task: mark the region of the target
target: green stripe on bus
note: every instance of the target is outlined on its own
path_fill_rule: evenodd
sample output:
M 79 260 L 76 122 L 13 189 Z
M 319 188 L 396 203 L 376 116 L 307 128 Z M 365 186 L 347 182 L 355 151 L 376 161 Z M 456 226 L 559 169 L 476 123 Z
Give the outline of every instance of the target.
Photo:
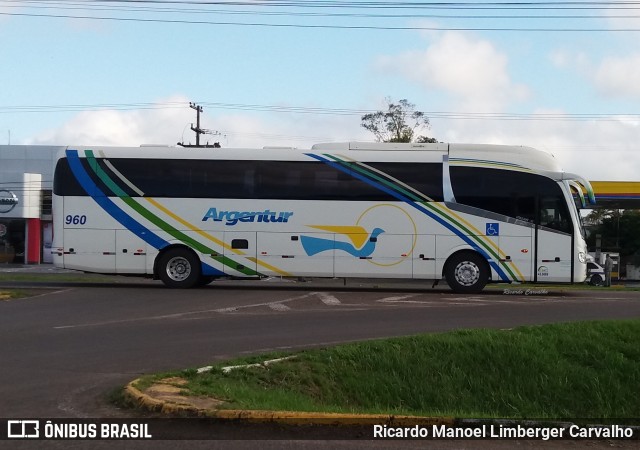
M 344 161 L 332 155 L 326 154 L 324 156 L 351 170 L 353 170 L 359 173 L 377 181 L 382 184 L 416 201 L 421 201 L 425 199 L 417 196 L 414 192 L 408 191 L 390 180 L 383 178 L 378 174 L 369 170 L 365 167 L 360 166 L 359 163 L 349 165 L 349 162 Z
M 507 271 L 511 276 L 514 281 L 518 281 L 518 277 L 516 276 L 508 265 L 501 261 L 501 259 L 494 249 L 486 242 L 482 236 L 471 232 L 468 228 L 444 212 L 425 202 L 421 204 L 438 214 L 450 222 L 454 224 L 462 230 L 466 231 L 467 235 L 487 250 L 494 258 L 497 264 Z
M 488 243 L 484 241 L 483 237 L 471 232 L 466 226 L 454 218 L 432 205 L 424 199 L 428 198 L 425 194 L 420 193 L 424 198 L 419 197 L 414 193 L 409 191 L 397 185 L 397 183 L 387 180 L 372 172 L 365 167 L 359 164 L 353 165 L 348 165 L 348 163 L 332 155 L 326 154 L 323 155 L 342 165 L 358 172 L 381 183 L 386 186 L 418 203 L 436 213 L 448 221 L 462 231 L 488 252 L 495 259 L 496 263 L 508 272 L 512 279 L 517 281 L 518 279 L 508 265 L 504 263 L 496 252 Z
M 161 229 L 175 238 L 204 254 L 214 254 L 218 252 L 201 243 L 178 230 L 142 206 L 124 192 L 109 176 L 98 164 L 96 158 L 91 150 L 86 150 L 85 153 L 90 166 L 103 183 L 116 195 L 134 210 Z M 261 275 L 260 273 L 244 266 L 225 256 L 212 256 L 213 259 L 224 265 L 249 276 Z

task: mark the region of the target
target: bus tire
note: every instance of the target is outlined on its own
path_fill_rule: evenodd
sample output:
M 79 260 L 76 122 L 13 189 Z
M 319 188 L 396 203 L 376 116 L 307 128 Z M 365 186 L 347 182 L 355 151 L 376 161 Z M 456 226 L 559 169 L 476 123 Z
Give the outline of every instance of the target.
M 474 252 L 460 252 L 451 256 L 446 265 L 445 272 L 445 277 L 448 284 L 454 292 L 465 293 L 478 293 L 484 288 L 488 281 L 489 277 L 489 269 L 487 261 L 479 254 Z
M 201 266 L 200 261 L 194 252 L 185 248 L 172 248 L 161 255 L 158 265 L 158 273 L 161 280 L 167 287 L 174 288 L 190 288 L 195 286 L 200 279 Z

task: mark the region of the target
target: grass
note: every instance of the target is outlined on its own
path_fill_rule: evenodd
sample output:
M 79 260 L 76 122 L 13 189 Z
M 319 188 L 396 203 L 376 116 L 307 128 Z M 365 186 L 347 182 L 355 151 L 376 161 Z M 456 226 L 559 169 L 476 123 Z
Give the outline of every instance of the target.
M 0 301 L 4 301 L 21 298 L 26 297 L 28 297 L 30 294 L 24 291 L 20 290 L 0 290 Z
M 561 419 L 566 418 L 640 418 L 640 403 L 637 398 L 640 369 L 640 320 L 571 323 L 519 328 L 511 330 L 471 330 L 370 341 L 299 352 L 296 358 L 260 368 L 243 368 L 224 374 L 220 368 L 227 365 L 246 364 L 289 355 L 282 353 L 240 359 L 217 364 L 211 372 L 199 374 L 192 370 L 152 377 L 181 376 L 189 381 L 185 389 L 190 395 L 210 396 L 227 401 L 227 408 L 324 412 L 371 413 L 437 416 Z

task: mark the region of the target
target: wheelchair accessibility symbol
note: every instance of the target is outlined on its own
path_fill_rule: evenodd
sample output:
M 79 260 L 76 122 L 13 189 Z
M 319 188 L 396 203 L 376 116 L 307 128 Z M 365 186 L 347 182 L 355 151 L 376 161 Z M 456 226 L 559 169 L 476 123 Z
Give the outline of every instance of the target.
M 489 236 L 499 236 L 499 223 L 486 223 L 486 235 Z

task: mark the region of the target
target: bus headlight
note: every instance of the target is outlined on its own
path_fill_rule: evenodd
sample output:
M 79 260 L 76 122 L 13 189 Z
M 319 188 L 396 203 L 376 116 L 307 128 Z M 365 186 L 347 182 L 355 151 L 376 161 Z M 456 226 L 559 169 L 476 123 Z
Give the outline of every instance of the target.
M 585 263 L 586 261 L 586 253 L 584 252 L 579 252 L 578 256 L 579 258 L 580 263 Z

